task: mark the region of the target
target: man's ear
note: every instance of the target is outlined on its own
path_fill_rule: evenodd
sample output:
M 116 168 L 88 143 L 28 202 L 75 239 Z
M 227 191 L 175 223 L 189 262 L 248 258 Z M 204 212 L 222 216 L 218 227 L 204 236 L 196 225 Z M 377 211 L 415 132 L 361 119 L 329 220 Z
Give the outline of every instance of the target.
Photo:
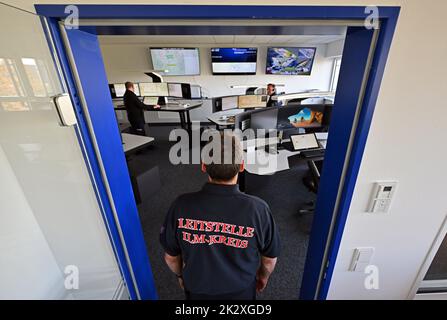
M 239 168 L 239 172 L 243 172 L 245 169 L 245 164 L 243 160 L 242 163 L 241 163 Z
M 202 161 L 201 166 L 201 171 L 204 173 L 206 173 L 206 167 L 204 163 Z

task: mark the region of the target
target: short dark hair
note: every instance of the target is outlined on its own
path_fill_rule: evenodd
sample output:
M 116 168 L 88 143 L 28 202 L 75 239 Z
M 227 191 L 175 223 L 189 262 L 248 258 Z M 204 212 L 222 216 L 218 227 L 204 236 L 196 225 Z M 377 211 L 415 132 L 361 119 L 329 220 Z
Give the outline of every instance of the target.
M 216 159 L 212 159 L 210 163 L 206 163 L 206 161 L 203 161 L 205 165 L 206 171 L 212 180 L 219 181 L 228 181 L 234 178 L 238 174 L 240 170 L 240 166 L 243 161 L 242 149 L 240 141 L 234 134 L 224 133 L 220 133 L 220 159 L 217 159 L 217 163 L 214 162 Z M 209 143 L 213 143 L 212 139 Z M 231 159 L 228 159 L 230 155 L 231 155 Z M 212 158 L 212 151 L 210 155 Z M 229 143 L 231 138 L 231 143 Z
M 267 87 L 272 86 L 274 90 L 275 88 L 276 90 L 276 85 L 272 83 L 269 83 L 267 86 Z
M 125 82 L 125 88 L 128 89 L 132 87 L 133 87 L 134 83 L 129 81 Z

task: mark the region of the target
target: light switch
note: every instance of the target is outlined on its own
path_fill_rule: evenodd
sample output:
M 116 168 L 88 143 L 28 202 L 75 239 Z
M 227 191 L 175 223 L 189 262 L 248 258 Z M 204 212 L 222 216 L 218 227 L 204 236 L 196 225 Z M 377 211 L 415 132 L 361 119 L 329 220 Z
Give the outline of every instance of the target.
M 370 265 L 374 252 L 375 249 L 372 247 L 363 247 L 359 248 L 355 248 L 350 268 L 348 269 L 351 271 L 360 272 L 364 272 L 365 268 L 369 265 Z

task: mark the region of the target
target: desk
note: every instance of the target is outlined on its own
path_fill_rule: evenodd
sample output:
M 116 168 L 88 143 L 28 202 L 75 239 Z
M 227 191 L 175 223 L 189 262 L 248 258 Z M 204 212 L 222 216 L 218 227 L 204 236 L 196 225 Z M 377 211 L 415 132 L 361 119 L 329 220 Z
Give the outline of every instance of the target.
M 220 118 L 223 116 L 228 116 L 226 117 L 234 116 L 243 112 L 245 111 L 242 109 L 231 109 L 229 110 L 228 110 L 216 112 L 209 116 L 208 119 L 210 121 L 219 127 L 224 127 L 233 126 L 235 122 L 231 122 L 226 119 L 224 120 Z
M 276 145 L 279 138 L 273 137 L 268 139 L 256 139 L 244 141 L 242 143 L 242 147 L 244 151 L 245 170 L 249 173 L 257 175 L 271 175 L 278 172 L 290 169 L 289 164 L 289 157 L 299 155 L 301 151 L 290 151 L 286 149 L 279 149 L 276 154 L 270 154 L 265 151 L 265 145 Z M 327 133 L 322 133 L 316 136 L 324 149 L 327 144 L 323 142 L 327 140 Z M 297 157 L 298 160 L 302 158 L 302 161 L 315 160 L 321 160 L 319 155 L 318 159 L 311 158 Z M 286 138 L 283 142 L 287 142 Z
M 125 133 L 121 133 L 121 137 L 122 135 L 123 149 L 126 155 L 130 153 L 135 152 L 147 146 L 152 143 L 155 139 L 152 137 L 143 136 Z
M 239 175 L 239 184 L 241 191 L 245 190 L 245 178 L 246 173 L 261 176 L 267 176 L 272 175 L 278 172 L 287 170 L 294 166 L 307 161 L 314 160 L 314 161 L 323 160 L 324 156 L 311 157 L 307 158 L 300 156 L 300 151 L 290 151 L 286 149 L 279 149 L 276 154 L 270 154 L 265 151 L 265 145 L 273 145 L 277 144 L 277 138 L 261 139 L 257 139 L 245 141 L 242 142 L 242 146 L 244 150 L 244 155 L 245 171 Z M 327 139 L 327 135 L 316 136 L 322 145 L 323 138 Z M 258 149 L 254 148 L 256 144 Z M 288 140 L 284 140 L 285 143 Z
M 165 105 L 161 105 L 159 109 L 149 109 L 143 110 L 146 112 L 175 112 L 179 113 L 181 127 L 189 132 L 192 130 L 192 125 L 189 111 L 198 108 L 202 106 L 202 101 L 198 101 L 196 102 L 191 102 L 186 105 L 177 103 L 169 103 Z M 125 106 L 120 106 L 115 108 L 115 110 L 126 110 Z

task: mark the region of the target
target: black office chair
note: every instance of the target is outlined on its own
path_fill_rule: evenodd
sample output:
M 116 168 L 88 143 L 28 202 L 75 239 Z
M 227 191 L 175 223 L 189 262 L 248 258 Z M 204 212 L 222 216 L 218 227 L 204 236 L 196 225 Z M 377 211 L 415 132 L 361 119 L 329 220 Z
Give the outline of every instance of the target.
M 249 95 L 253 95 L 255 94 L 255 90 L 259 87 L 249 87 L 246 89 L 246 93 L 244 94 Z
M 310 192 L 316 193 L 317 195 L 320 181 L 320 173 L 322 166 L 323 160 L 318 161 L 310 160 L 307 162 L 309 169 L 309 174 L 303 177 L 303 184 L 307 187 Z M 297 211 L 299 215 L 309 214 L 313 214 L 315 210 L 315 201 L 311 201 L 307 203 Z

